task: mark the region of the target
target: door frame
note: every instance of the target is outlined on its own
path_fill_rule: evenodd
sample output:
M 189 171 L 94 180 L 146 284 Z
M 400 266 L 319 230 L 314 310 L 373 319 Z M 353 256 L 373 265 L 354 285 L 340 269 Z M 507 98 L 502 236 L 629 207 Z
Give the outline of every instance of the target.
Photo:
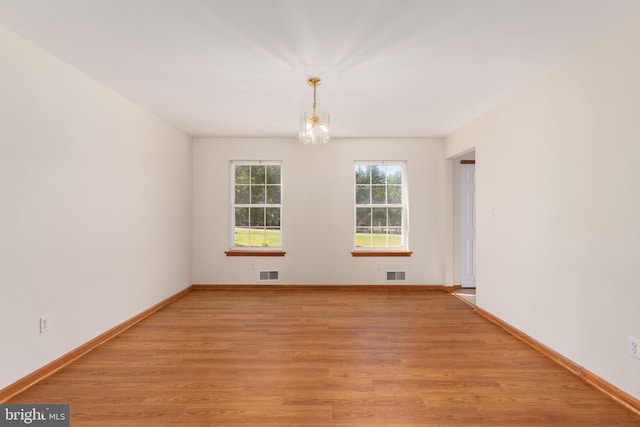
M 475 147 L 456 154 L 445 159 L 444 170 L 445 174 L 444 179 L 444 184 L 445 190 L 443 196 L 444 210 L 445 274 L 445 286 L 461 286 L 461 268 L 460 205 L 460 160 L 475 160 L 476 156 Z M 477 217 L 477 204 L 476 206 L 476 219 Z M 478 255 L 476 252 L 476 260 Z
M 476 246 L 475 242 L 476 236 L 476 210 L 475 193 L 476 189 L 475 180 L 475 160 L 460 160 L 460 180 L 459 184 L 460 204 L 460 219 L 459 223 L 460 235 L 460 266 L 461 284 L 463 288 L 476 288 Z M 469 207 L 467 203 L 471 203 L 470 211 L 473 233 L 471 245 L 473 246 L 470 251 L 466 240 L 467 214 L 464 210 Z M 469 171 L 473 171 L 472 191 L 473 195 L 472 200 L 465 199 L 466 188 L 469 183 L 465 183 L 465 174 Z M 468 263 L 472 263 L 473 276 L 471 280 L 465 273 L 465 270 Z M 470 261 L 467 257 L 471 257 Z

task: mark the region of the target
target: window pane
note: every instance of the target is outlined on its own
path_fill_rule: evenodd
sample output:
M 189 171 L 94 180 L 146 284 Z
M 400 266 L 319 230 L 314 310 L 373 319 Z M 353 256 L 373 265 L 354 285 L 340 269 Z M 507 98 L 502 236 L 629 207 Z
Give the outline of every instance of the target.
M 372 204 L 385 204 L 386 202 L 386 187 L 381 185 L 376 185 L 378 186 L 372 186 Z
M 249 208 L 235 208 L 235 226 L 238 227 L 244 227 L 249 226 Z
M 371 238 L 370 229 L 365 227 L 358 227 L 356 230 L 356 247 L 370 247 L 371 245 Z
M 386 174 L 384 166 L 377 165 L 373 165 L 372 167 L 371 165 L 371 183 L 374 184 L 385 184 L 386 182 Z
M 267 227 L 280 227 L 280 208 L 266 208 L 266 223 Z
M 356 208 L 356 223 L 358 227 L 369 226 L 371 226 L 371 208 Z
M 401 204 L 402 202 L 402 189 L 401 185 L 388 185 L 387 188 L 387 194 L 388 198 L 387 203 L 390 204 Z
M 265 235 L 265 231 L 261 228 L 257 228 L 259 229 L 251 229 L 250 232 L 250 246 L 255 247 L 261 247 L 266 246 Z
M 254 204 L 264 204 L 265 202 L 265 186 L 263 185 L 251 185 L 251 203 Z
M 265 209 L 263 208 L 250 208 L 250 226 L 253 227 L 260 226 L 264 226 L 265 220 Z
M 248 204 L 250 200 L 250 195 L 249 186 L 247 185 L 236 185 L 235 188 L 235 198 L 234 203 L 237 204 Z
M 360 165 L 356 166 L 356 184 L 369 184 L 370 182 L 370 170 L 369 166 L 363 165 Z
M 250 182 L 250 166 L 246 165 L 242 165 L 244 166 L 236 166 L 235 169 L 235 183 L 238 184 L 249 184 Z
M 281 240 L 281 231 L 278 229 L 267 229 L 265 234 L 266 238 L 266 246 L 273 247 L 279 247 L 282 245 Z
M 266 181 L 267 184 L 281 184 L 281 170 L 280 165 L 268 165 L 266 169 L 267 178 Z
M 369 204 L 371 199 L 370 196 L 370 190 L 371 186 L 367 185 L 357 185 L 356 188 L 356 204 Z
M 238 247 L 239 246 L 249 246 L 249 229 L 247 228 L 235 228 L 234 235 L 234 246 Z
M 398 247 L 403 246 L 403 242 L 402 229 L 400 228 L 391 228 L 390 230 L 389 228 L 388 242 L 388 246 L 391 247 Z
M 254 184 L 264 184 L 265 182 L 265 166 L 263 165 L 252 165 L 251 168 L 251 183 Z
M 266 199 L 267 204 L 280 204 L 281 200 L 281 186 L 279 185 L 267 185 L 267 196 L 266 194 L 267 201 Z
M 371 246 L 374 247 L 386 247 L 387 245 L 387 237 L 386 232 L 380 231 L 376 232 L 374 229 L 374 233 L 371 237 Z
M 392 235 L 397 236 L 401 236 L 402 234 L 402 228 L 400 227 L 389 227 L 389 234 Z
M 388 216 L 389 226 L 394 227 L 401 227 L 402 225 L 402 208 L 389 208 L 388 211 Z
M 375 227 L 386 227 L 387 225 L 387 208 L 372 208 L 372 225 Z
M 402 167 L 399 165 L 389 165 L 386 167 L 387 183 L 390 184 L 401 184 L 402 182 Z

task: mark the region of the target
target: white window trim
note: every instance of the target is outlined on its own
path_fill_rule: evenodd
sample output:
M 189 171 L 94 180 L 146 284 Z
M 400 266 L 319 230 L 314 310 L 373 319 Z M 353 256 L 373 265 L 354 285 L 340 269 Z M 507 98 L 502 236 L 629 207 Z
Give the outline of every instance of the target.
M 409 206 L 408 161 L 404 160 L 370 160 L 366 161 L 355 161 L 352 168 L 353 210 L 353 225 L 352 229 L 353 237 L 353 252 L 357 253 L 361 252 L 366 253 L 378 252 L 382 253 L 387 252 L 409 252 Z M 402 169 L 402 201 L 403 213 L 402 218 L 403 246 L 393 247 L 364 247 L 356 246 L 356 239 L 357 219 L 356 210 L 358 206 L 356 202 L 356 180 L 355 167 L 361 166 L 374 165 L 401 165 Z M 389 205 L 380 205 L 383 206 L 391 206 Z
M 284 207 L 283 162 L 278 160 L 230 160 L 229 171 L 230 176 L 229 181 L 229 208 L 230 206 L 229 215 L 230 220 L 229 225 L 229 251 L 234 252 L 282 252 L 284 247 L 284 235 L 283 222 Z M 279 165 L 281 174 L 280 179 L 281 191 L 279 208 L 280 206 L 280 246 L 263 247 L 253 246 L 235 246 L 235 205 L 234 201 L 235 195 L 235 167 L 239 165 L 241 166 L 246 165 Z M 266 207 L 269 205 L 263 205 Z

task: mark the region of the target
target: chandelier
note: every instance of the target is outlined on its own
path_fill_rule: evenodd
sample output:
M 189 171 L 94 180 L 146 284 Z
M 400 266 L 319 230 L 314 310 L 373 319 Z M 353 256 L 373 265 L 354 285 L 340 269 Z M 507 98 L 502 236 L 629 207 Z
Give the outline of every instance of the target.
M 321 79 L 317 77 L 312 77 L 308 79 L 308 84 L 313 86 L 313 106 L 312 113 L 304 112 L 301 115 L 299 125 L 299 140 L 304 144 L 310 144 L 315 145 L 324 144 L 328 142 L 330 138 L 329 132 L 330 120 L 329 114 L 325 112 L 320 112 L 316 111 L 316 88 L 321 83 Z

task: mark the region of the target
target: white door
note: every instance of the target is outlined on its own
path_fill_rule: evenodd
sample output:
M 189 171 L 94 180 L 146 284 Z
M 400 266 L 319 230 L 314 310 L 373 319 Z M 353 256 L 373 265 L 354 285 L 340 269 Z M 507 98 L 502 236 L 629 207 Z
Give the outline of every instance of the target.
M 461 256 L 461 286 L 467 288 L 476 288 L 476 238 L 475 195 L 475 164 L 460 164 L 461 176 L 461 186 L 460 190 L 461 198 Z

